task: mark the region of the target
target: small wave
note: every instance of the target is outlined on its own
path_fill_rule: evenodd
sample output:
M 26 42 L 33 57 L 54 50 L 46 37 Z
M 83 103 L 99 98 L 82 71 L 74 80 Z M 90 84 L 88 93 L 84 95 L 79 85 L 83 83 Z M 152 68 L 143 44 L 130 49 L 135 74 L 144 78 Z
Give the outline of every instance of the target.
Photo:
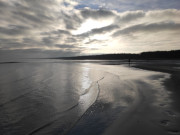
M 34 89 L 30 91 L 19 96 L 15 98 L 11 99 L 8 101 L 2 104 L 0 104 L 0 107 L 2 107 L 8 104 L 21 98 L 25 96 L 34 91 L 36 90 Z M 29 88 L 25 88 L 27 89 L 22 89 L 24 90 L 31 89 Z
M 32 135 L 47 127 L 51 125 L 56 122 L 59 118 L 59 117 L 43 125 L 29 133 L 26 135 Z M 66 110 L 65 110 L 61 112 L 56 113 L 55 115 L 59 115 L 70 111 L 77 107 L 79 103 L 78 103 L 74 105 Z
M 0 64 L 7 64 L 20 63 L 26 63 L 24 62 L 0 62 Z

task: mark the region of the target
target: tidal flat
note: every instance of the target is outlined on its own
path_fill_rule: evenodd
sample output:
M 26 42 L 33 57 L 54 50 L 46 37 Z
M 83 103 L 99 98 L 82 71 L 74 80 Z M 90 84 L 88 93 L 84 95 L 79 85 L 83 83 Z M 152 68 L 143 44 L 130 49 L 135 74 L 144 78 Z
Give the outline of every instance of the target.
M 3 135 L 47 135 L 102 135 L 119 135 L 117 134 L 128 135 L 136 134 L 143 135 L 159 135 L 180 134 L 180 110 L 179 101 L 180 95 L 179 89 L 180 61 L 133 61 L 129 63 L 125 61 L 100 61 L 96 60 L 92 61 L 80 60 L 76 61 L 66 60 L 40 59 L 34 59 L 30 60 L 21 60 L 13 62 L 0 62 L 0 134 Z

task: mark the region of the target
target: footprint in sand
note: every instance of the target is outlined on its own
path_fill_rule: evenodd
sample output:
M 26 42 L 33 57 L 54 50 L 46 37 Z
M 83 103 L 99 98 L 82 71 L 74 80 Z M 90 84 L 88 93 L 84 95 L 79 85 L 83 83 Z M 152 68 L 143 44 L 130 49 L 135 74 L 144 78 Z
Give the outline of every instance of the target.
M 170 122 L 169 120 L 164 120 L 160 121 L 160 124 L 163 126 L 167 126 L 171 123 Z
M 168 133 L 178 135 L 180 134 L 180 131 L 175 129 L 170 129 L 172 130 L 168 130 Z
M 174 117 L 177 115 L 173 112 L 168 110 L 165 111 L 167 115 Z
M 173 128 L 171 124 L 172 124 L 170 120 L 164 120 L 160 121 L 160 124 L 165 127 L 167 131 L 169 134 L 180 135 L 180 131 L 175 128 L 176 127 Z
M 165 104 L 161 103 L 163 104 L 158 104 L 162 107 L 166 106 L 166 104 Z

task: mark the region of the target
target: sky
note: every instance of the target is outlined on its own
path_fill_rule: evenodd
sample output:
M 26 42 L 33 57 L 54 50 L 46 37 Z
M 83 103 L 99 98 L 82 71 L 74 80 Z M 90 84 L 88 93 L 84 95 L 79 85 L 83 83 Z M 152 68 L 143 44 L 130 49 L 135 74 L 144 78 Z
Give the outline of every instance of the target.
M 15 58 L 13 57 L 21 58 L 30 58 L 53 57 L 62 57 L 82 55 L 104 54 L 113 53 L 138 53 L 147 51 L 170 50 L 175 50 L 180 49 L 180 0 L 101 0 L 0 0 L 0 58 Z

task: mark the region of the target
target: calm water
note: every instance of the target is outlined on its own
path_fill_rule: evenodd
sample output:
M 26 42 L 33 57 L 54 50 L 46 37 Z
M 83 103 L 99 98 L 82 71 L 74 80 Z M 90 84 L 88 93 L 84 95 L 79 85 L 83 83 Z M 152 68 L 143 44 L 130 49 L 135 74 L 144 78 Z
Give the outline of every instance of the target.
M 78 126 L 79 129 L 73 129 L 71 128 L 79 124 L 78 121 L 87 113 L 99 113 L 98 119 L 90 120 L 86 122 L 86 126 L 99 121 L 102 126 L 96 133 L 99 134 L 116 118 L 117 114 L 132 105 L 138 98 L 138 92 L 135 85 L 131 80 L 139 79 L 143 80 L 156 87 L 161 87 L 161 84 L 148 81 L 148 77 L 153 75 L 155 76 L 159 75 L 159 78 L 163 79 L 168 77 L 168 74 L 140 70 L 119 65 L 113 65 L 114 62 L 109 63 L 105 62 L 97 62 L 91 63 L 78 61 L 76 62 L 53 60 L 42 60 L 36 61 L 30 60 L 25 63 L 1 63 L 0 66 L 0 134 L 3 135 L 47 134 L 67 134 L 65 133 L 73 134 L 73 130 L 78 134 L 78 130 L 81 130 L 81 126 Z M 107 119 L 103 119 L 104 115 L 108 115 Z M 96 107 L 92 106 L 94 102 Z M 91 106 L 91 110 L 87 109 Z

